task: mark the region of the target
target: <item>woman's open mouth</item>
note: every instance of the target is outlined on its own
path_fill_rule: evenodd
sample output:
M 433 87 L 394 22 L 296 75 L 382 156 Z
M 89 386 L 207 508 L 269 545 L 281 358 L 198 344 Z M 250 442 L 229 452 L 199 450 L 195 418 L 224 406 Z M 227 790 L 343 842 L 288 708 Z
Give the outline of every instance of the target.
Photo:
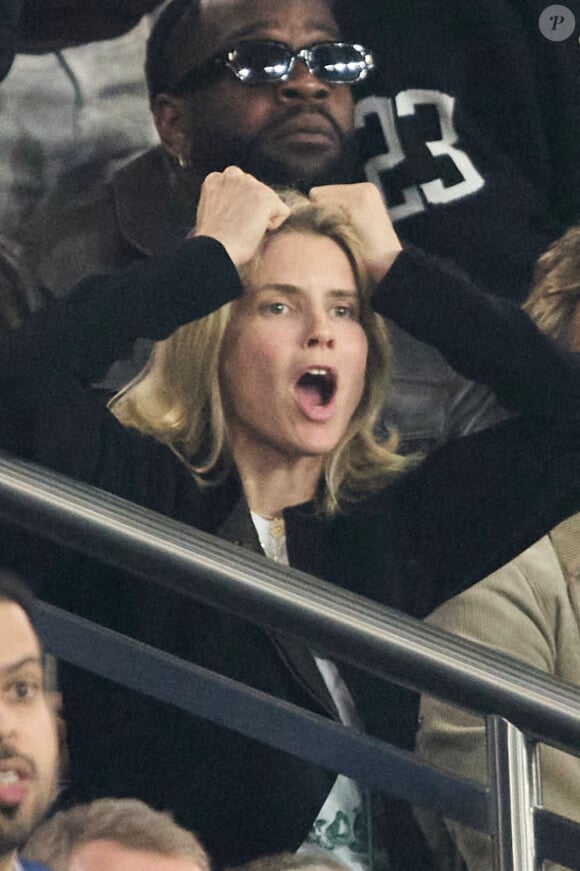
M 328 419 L 334 410 L 334 404 L 337 388 L 337 376 L 335 370 L 328 367 L 310 367 L 301 374 L 296 383 L 295 388 L 298 404 L 302 411 L 309 419 L 320 421 Z

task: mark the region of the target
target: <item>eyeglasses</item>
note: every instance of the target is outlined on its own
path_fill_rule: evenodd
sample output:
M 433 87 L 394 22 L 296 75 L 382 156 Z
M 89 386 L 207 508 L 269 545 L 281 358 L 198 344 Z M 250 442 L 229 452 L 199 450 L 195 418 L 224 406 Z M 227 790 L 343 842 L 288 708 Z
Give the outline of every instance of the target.
M 188 71 L 172 90 L 174 94 L 182 93 L 194 87 L 206 84 L 228 71 L 239 81 L 248 86 L 257 86 L 286 81 L 290 76 L 297 60 L 303 61 L 311 74 L 323 82 L 330 84 L 353 84 L 362 80 L 374 69 L 374 60 L 371 52 L 360 45 L 340 42 L 325 42 L 295 50 L 284 43 L 265 40 L 245 41 L 230 50 L 215 56 L 205 63 Z

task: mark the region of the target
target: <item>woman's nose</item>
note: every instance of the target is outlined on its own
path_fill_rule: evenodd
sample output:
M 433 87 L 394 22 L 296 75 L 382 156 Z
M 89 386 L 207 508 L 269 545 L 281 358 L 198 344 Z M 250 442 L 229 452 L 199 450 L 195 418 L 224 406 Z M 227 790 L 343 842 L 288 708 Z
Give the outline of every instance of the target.
M 309 315 L 307 326 L 307 341 L 306 343 L 308 347 L 334 347 L 335 343 L 335 336 L 332 321 L 328 314 L 329 313 L 312 311 Z

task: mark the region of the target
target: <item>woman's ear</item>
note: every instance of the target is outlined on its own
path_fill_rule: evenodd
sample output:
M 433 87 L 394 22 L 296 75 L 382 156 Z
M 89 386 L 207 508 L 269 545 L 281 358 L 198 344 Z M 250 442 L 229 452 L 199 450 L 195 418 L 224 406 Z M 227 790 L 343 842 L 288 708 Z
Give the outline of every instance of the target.
M 166 151 L 181 162 L 188 164 L 191 146 L 187 131 L 186 115 L 188 110 L 186 101 L 182 98 L 162 93 L 153 98 L 152 111 L 156 127 L 162 144 Z

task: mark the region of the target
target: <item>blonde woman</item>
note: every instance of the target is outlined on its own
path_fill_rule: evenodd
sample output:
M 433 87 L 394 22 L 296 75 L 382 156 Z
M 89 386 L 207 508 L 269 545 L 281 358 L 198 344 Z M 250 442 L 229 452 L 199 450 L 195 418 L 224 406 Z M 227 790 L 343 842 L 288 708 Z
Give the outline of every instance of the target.
M 306 197 L 282 197 L 235 167 L 209 176 L 204 184 L 195 233 L 173 257 L 145 264 L 124 275 L 87 280 L 69 300 L 2 340 L 0 443 L 186 523 L 229 539 L 386 604 L 421 617 L 519 552 L 579 505 L 580 395 L 577 365 L 537 331 L 522 312 L 477 293 L 463 278 L 415 250 L 402 251 L 377 191 L 370 185 L 316 188 Z M 374 830 L 367 797 L 356 784 L 295 758 L 66 669 L 61 676 L 69 723 L 71 798 L 86 799 L 101 794 L 130 794 L 172 810 L 199 835 L 218 864 L 242 862 L 258 855 L 313 845 L 357 869 L 371 867 L 370 844 L 385 841 L 392 869 L 430 867 L 419 836 L 409 837 L 395 802 L 382 817 L 384 832 Z M 51 553 L 43 559 L 45 597 L 256 688 L 411 746 L 416 712 L 404 695 L 306 648 L 228 614 L 177 599 L 97 566 Z M 484 378 L 521 416 L 490 431 L 450 444 L 421 463 L 404 461 L 372 435 L 389 372 L 389 355 L 383 316 L 438 347 L 466 376 Z M 112 402 L 112 415 L 86 387 L 138 336 L 161 340 L 146 371 Z M 28 547 L 26 558 L 44 553 L 38 544 Z

